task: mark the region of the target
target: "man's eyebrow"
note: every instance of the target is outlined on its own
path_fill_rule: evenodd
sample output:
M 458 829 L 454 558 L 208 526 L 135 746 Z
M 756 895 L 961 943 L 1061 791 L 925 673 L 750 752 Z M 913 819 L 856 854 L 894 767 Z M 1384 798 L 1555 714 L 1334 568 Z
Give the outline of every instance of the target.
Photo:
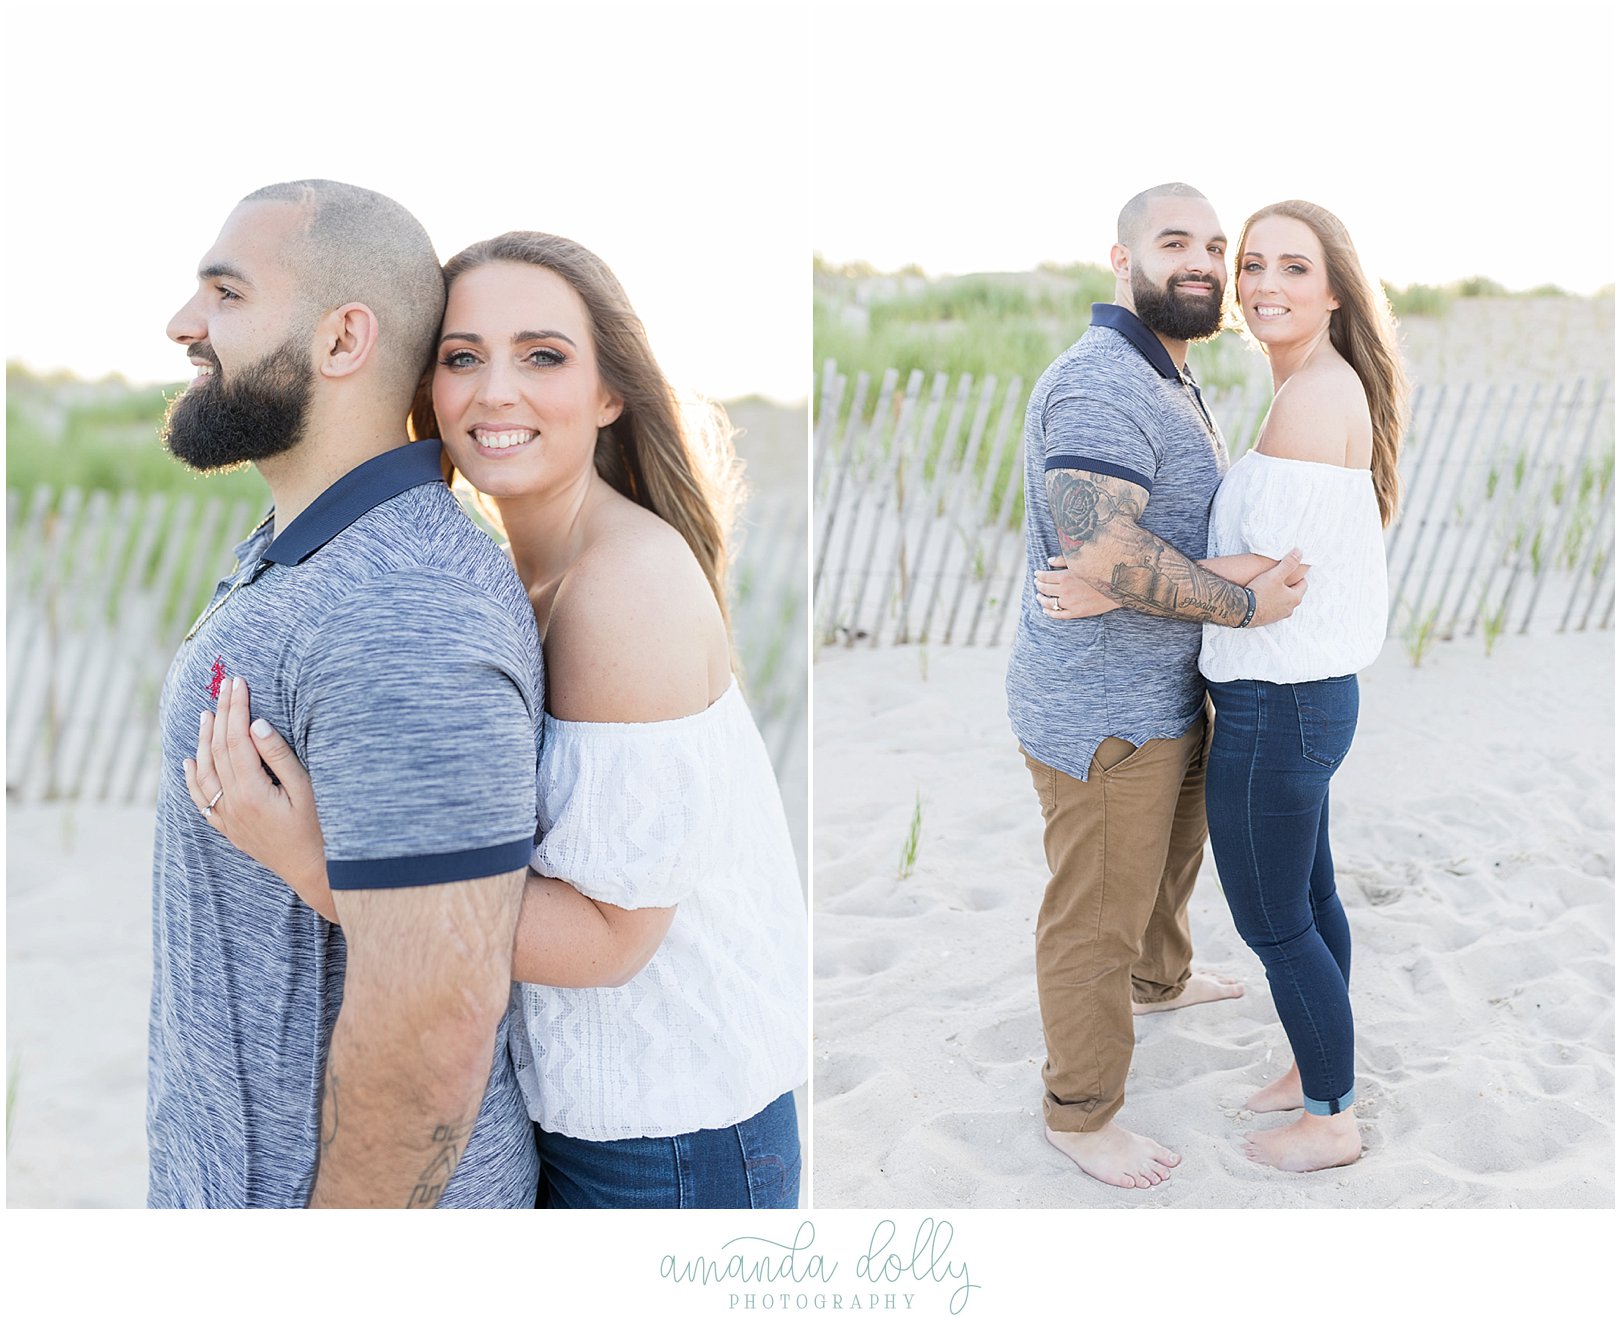
M 227 278 L 251 287 L 253 283 L 240 269 L 227 263 L 214 263 L 199 269 L 198 274 L 199 281 L 204 281 L 215 278 Z
M 1171 237 L 1177 237 L 1191 239 L 1193 236 L 1191 232 L 1184 229 L 1169 228 L 1159 231 L 1155 236 L 1155 243 Z M 1213 243 L 1221 243 L 1225 245 L 1228 240 L 1224 234 L 1218 233 L 1208 240 Z

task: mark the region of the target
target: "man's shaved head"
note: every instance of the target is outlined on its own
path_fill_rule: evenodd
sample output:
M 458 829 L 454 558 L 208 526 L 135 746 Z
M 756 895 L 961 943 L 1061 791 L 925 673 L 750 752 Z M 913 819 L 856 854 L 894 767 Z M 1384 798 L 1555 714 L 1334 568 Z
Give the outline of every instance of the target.
M 1117 223 L 1117 244 L 1129 248 L 1133 247 L 1141 237 L 1142 230 L 1146 222 L 1150 203 L 1155 200 L 1167 197 L 1176 197 L 1207 200 L 1201 192 L 1187 184 L 1175 182 L 1158 185 L 1143 191 L 1131 198 L 1120 211 Z
M 326 180 L 305 180 L 265 186 L 242 199 L 241 205 L 265 202 L 288 203 L 301 209 L 305 218 L 285 257 L 298 286 L 302 309 L 313 320 L 346 303 L 363 303 L 376 315 L 379 327 L 378 354 L 384 380 L 392 387 L 412 394 L 430 358 L 444 310 L 445 288 L 440 265 L 426 231 L 406 209 L 388 197 L 357 186 Z

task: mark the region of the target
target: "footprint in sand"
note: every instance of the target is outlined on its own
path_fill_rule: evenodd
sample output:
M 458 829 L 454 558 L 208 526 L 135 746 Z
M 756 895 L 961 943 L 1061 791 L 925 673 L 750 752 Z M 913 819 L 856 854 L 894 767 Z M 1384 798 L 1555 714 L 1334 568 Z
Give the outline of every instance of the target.
M 1012 896 L 1007 889 L 989 886 L 978 886 L 963 891 L 947 904 L 952 908 L 972 912 L 983 912 L 996 910 L 1006 905 Z
M 1029 1177 L 1050 1168 L 1049 1148 L 1041 1138 L 1039 1125 L 1021 1113 L 1005 1111 L 961 1111 L 937 1114 L 906 1134 L 893 1155 L 940 1177 L 949 1168 L 955 1176 L 1002 1184 L 1015 1174 Z
M 1040 1063 L 1046 1054 L 1038 1012 L 1031 1011 L 1012 1017 L 1004 1018 L 975 1032 L 967 1041 L 968 1054 L 979 1063 L 993 1065 Z
M 1373 879 L 1356 876 L 1355 880 L 1357 887 L 1371 906 L 1378 907 L 1387 906 L 1400 900 L 1403 896 L 1402 890 L 1381 883 Z
M 814 1083 L 817 1102 L 852 1092 L 882 1074 L 886 1069 L 878 1059 L 863 1054 L 841 1053 L 818 1059 Z
M 818 955 L 816 962 L 818 977 L 846 974 L 872 975 L 893 969 L 899 962 L 905 946 L 898 941 L 890 939 L 847 940 L 841 947 L 827 940 L 826 957 Z M 818 954 L 823 953 L 823 947 L 817 947 Z

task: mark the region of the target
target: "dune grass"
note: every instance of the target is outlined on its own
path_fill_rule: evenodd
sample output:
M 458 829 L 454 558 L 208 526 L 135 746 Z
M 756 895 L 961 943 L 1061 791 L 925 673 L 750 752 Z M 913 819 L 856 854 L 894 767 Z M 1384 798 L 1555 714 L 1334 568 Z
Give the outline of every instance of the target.
M 930 278 L 914 268 L 886 275 L 862 263 L 834 267 L 817 259 L 813 268 L 815 368 L 831 358 L 848 377 L 864 371 L 876 379 L 893 367 L 903 382 L 912 370 L 1022 381 L 1027 390 L 1055 356 L 1083 333 L 1090 320 L 1091 303 L 1112 301 L 1115 281 L 1107 267 L 1090 264 L 1046 264 L 1032 271 Z M 1397 318 L 1442 316 L 1460 299 L 1572 296 L 1553 285 L 1515 292 L 1488 277 L 1479 276 L 1445 285 L 1383 286 Z M 1266 383 L 1264 359 L 1239 333 L 1227 332 L 1208 342 L 1190 345 L 1189 365 L 1204 390 L 1220 393 Z M 876 398 L 876 388 L 868 396 L 869 415 Z
M 903 842 L 897 873 L 897 880 L 904 881 L 912 875 L 915 869 L 921 838 L 922 805 L 920 789 L 915 796 L 914 807 L 907 836 Z
M 27 492 L 40 485 L 111 491 L 198 493 L 229 498 L 246 498 L 268 506 L 268 489 L 251 466 L 205 476 L 186 467 L 167 454 L 158 435 L 168 401 L 182 386 L 136 387 L 114 378 L 88 383 L 65 376 L 40 377 L 15 363 L 7 363 L 6 487 Z
M 6 1108 L 5 1119 L 6 1145 L 8 1152 L 11 1142 L 16 1102 L 19 1090 L 21 1069 L 18 1059 L 14 1054 L 8 1062 L 6 1086 Z

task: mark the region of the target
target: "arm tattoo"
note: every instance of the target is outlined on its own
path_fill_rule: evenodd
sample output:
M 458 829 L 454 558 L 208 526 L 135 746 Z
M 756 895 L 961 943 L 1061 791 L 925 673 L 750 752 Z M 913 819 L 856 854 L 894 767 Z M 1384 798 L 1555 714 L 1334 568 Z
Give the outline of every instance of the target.
M 1058 531 L 1061 547 L 1066 556 L 1080 551 L 1082 547 L 1096 542 L 1117 519 L 1135 523 L 1147 499 L 1141 488 L 1130 483 L 1071 469 L 1055 469 L 1047 473 L 1047 488 L 1049 503 Z
M 476 1106 L 471 1115 L 454 1122 L 435 1126 L 429 1146 L 430 1159 L 419 1174 L 406 1202 L 405 1208 L 436 1208 L 458 1164 L 475 1125 L 478 1111 Z M 329 1070 L 323 1082 L 323 1096 L 317 1168 L 330 1152 L 339 1128 L 338 1105 L 339 1080 Z
M 1076 567 L 1079 559 L 1087 562 L 1092 570 L 1081 574 L 1098 590 L 1124 606 L 1154 616 L 1185 621 L 1235 624 L 1244 618 L 1249 603 L 1244 589 L 1198 566 L 1167 543 L 1137 524 L 1147 502 L 1147 492 L 1132 482 L 1082 470 L 1058 468 L 1046 472 L 1047 497 L 1064 555 Z
M 1156 616 L 1199 622 L 1242 620 L 1247 609 L 1247 598 L 1240 587 L 1200 568 L 1173 551 L 1165 555 L 1157 545 L 1150 545 L 1141 561 L 1117 563 L 1105 593 L 1131 608 Z
M 457 1123 L 440 1125 L 435 1128 L 432 1139 L 432 1156 L 429 1163 L 421 1172 L 406 1204 L 406 1208 L 431 1208 L 436 1206 L 459 1161 L 476 1120 L 476 1110 L 474 1117 Z

